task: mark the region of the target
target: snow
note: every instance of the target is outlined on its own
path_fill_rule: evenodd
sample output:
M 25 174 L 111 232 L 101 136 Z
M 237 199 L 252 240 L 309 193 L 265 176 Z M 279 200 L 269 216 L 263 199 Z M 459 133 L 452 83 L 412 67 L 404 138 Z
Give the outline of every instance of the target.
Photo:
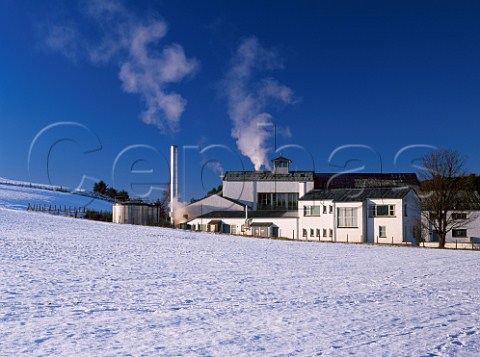
M 72 355 L 93 356 L 104 355 L 233 356 L 276 355 L 384 355 L 441 356 L 448 355 L 477 356 L 480 352 L 480 262 L 478 252 L 269 240 L 186 232 L 177 230 L 96 222 L 0 208 L 0 355 Z
M 58 207 L 63 206 L 76 208 L 85 207 L 88 209 L 99 211 L 112 211 L 112 203 L 107 201 L 86 196 L 84 194 L 54 191 L 55 187 L 53 186 L 34 184 L 30 187 L 25 183 L 3 179 L 0 179 L 0 207 L 21 210 L 26 210 L 29 203 L 31 206 L 38 205 L 54 208 L 55 204 Z

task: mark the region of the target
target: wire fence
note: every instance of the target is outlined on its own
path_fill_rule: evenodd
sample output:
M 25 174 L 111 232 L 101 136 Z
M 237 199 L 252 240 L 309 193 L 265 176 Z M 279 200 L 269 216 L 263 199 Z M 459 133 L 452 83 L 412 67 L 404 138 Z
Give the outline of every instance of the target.
M 87 211 L 85 207 L 79 207 L 56 205 L 51 205 L 43 204 L 45 205 L 36 204 L 32 204 L 28 203 L 27 211 L 39 212 L 46 213 L 53 215 L 69 217 L 80 218 L 85 218 Z

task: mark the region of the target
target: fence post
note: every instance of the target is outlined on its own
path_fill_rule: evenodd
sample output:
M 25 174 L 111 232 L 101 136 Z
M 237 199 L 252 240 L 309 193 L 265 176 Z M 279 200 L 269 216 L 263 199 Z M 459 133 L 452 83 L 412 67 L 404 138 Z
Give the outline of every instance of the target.
M 377 234 L 377 245 L 379 242 L 379 236 Z
M 392 243 L 391 243 L 393 246 L 394 242 L 394 237 L 392 235 Z
M 458 240 L 456 240 L 455 243 L 455 248 L 457 251 L 458 247 Z
M 347 243 L 349 243 L 349 237 L 347 233 Z

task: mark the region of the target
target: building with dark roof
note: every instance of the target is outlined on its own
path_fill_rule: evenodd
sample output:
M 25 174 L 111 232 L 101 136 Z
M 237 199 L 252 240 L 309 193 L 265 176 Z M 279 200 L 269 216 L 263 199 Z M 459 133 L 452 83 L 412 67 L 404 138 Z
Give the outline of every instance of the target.
M 235 210 L 210 207 L 209 211 L 201 214 L 189 216 L 188 223 L 191 228 L 197 230 L 235 234 L 285 237 L 293 239 L 368 242 L 387 240 L 392 243 L 411 242 L 415 241 L 413 225 L 419 219 L 418 198 L 415 191 L 419 183 L 415 174 L 406 173 L 370 174 L 355 173 L 337 174 L 330 173 L 318 174 L 311 171 L 289 171 L 290 160 L 282 156 L 273 160 L 273 171 L 228 171 L 223 178 L 223 198 L 231 200 L 237 204 Z M 206 204 L 207 198 L 194 204 L 198 205 Z

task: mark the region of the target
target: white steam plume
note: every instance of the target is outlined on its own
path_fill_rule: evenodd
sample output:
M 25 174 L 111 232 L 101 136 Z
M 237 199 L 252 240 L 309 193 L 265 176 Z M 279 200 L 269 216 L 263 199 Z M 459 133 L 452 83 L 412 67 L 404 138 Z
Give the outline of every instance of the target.
M 249 37 L 241 43 L 231 62 L 231 66 L 224 79 L 222 86 L 227 98 L 228 108 L 228 113 L 233 123 L 232 136 L 236 141 L 238 149 L 250 159 L 256 170 L 260 170 L 262 166 L 269 167 L 267 156 L 268 150 L 267 141 L 272 135 L 272 115 L 265 111 L 272 99 L 287 104 L 292 104 L 296 102 L 293 91 L 286 86 L 271 78 L 265 78 L 255 82 L 252 78 L 255 72 L 283 68 L 276 53 L 261 46 L 256 37 Z M 288 129 L 281 130 L 288 133 Z
M 146 105 L 146 109 L 141 116 L 144 123 L 154 125 L 163 131 L 178 131 L 180 118 L 185 109 L 186 100 L 178 94 L 168 90 L 168 86 L 173 83 L 177 83 L 194 74 L 198 67 L 198 62 L 194 59 L 187 58 L 182 47 L 178 44 L 170 44 L 159 48 L 159 43 L 167 34 L 167 25 L 164 21 L 154 17 L 144 18 L 137 17 L 125 8 L 120 2 L 112 0 L 88 0 L 83 2 L 82 11 L 86 19 L 92 23 L 95 33 L 100 40 L 94 43 L 78 30 L 79 26 L 71 23 L 67 25 L 57 25 L 46 27 L 45 43 L 48 48 L 59 52 L 74 61 L 83 56 L 96 65 L 108 64 L 113 62 L 119 66 L 119 78 L 122 83 L 122 87 L 125 92 L 139 94 Z

